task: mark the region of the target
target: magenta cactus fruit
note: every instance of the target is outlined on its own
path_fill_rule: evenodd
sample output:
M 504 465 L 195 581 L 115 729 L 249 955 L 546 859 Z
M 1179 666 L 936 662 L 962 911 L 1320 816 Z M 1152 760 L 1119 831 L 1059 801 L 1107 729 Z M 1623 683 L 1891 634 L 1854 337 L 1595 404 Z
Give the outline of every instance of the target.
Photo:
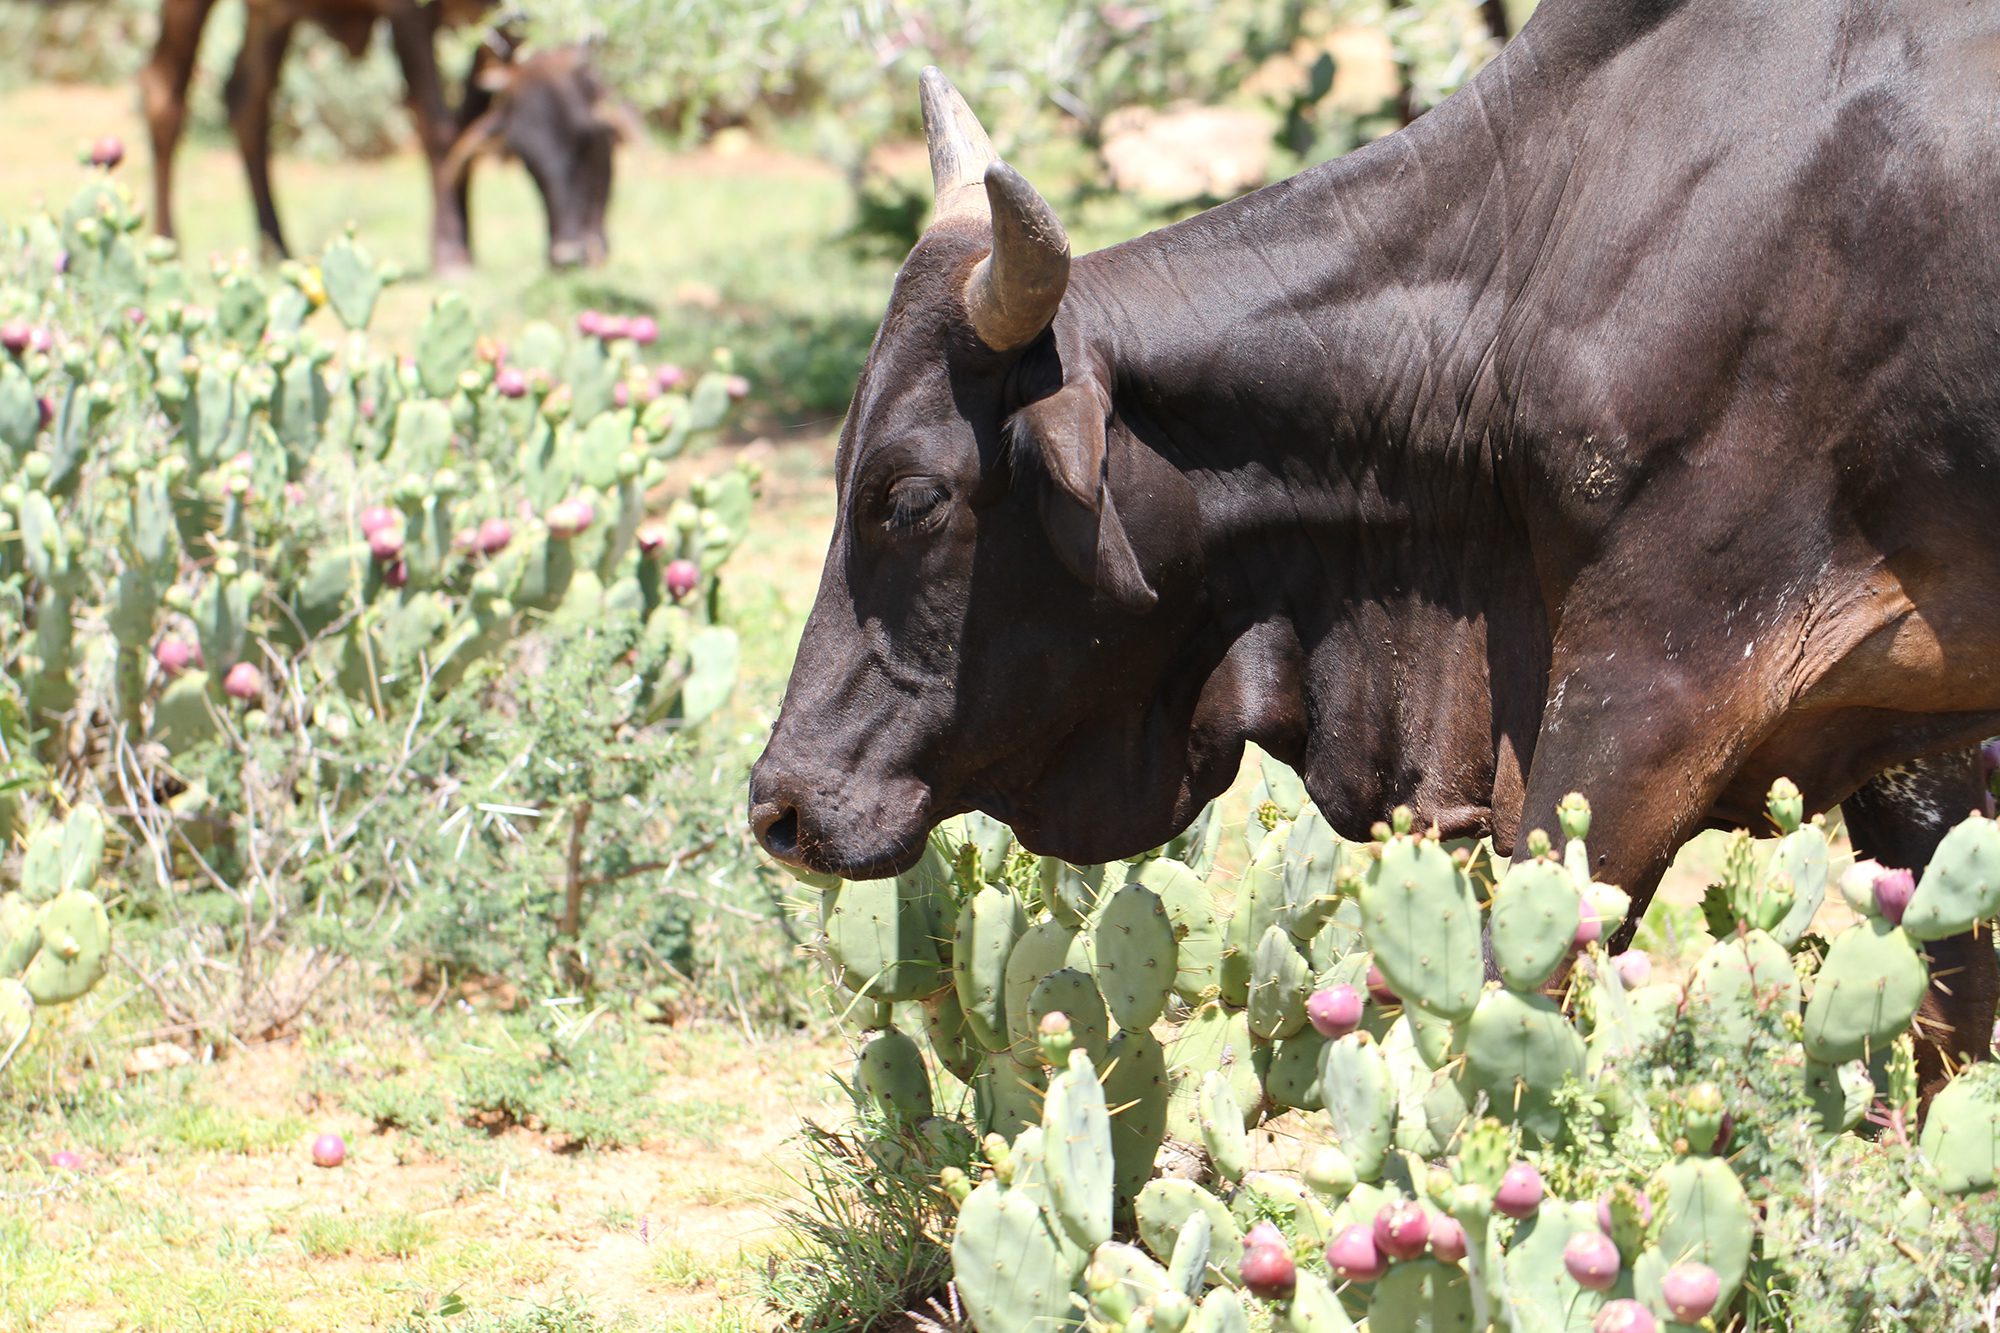
M 666 544 L 669 535 L 665 530 L 655 525 L 648 524 L 640 528 L 636 534 L 636 543 L 642 556 L 649 557 L 655 556 Z
M 125 149 L 121 139 L 116 136 L 106 135 L 96 140 L 90 151 L 90 161 L 92 165 L 107 170 L 117 167 L 122 161 L 125 154 Z
M 1537 1169 L 1530 1163 L 1518 1160 L 1507 1169 L 1495 1193 L 1494 1209 L 1509 1218 L 1521 1219 L 1534 1215 L 1539 1208 L 1544 1194 L 1543 1181 Z
M 80 1155 L 71 1150 L 59 1149 L 49 1154 L 48 1163 L 51 1168 L 59 1170 L 80 1170 L 83 1166 L 83 1161 Z
M 1621 1259 L 1618 1249 L 1608 1236 L 1600 1232 L 1580 1232 L 1570 1238 L 1563 1251 L 1564 1265 L 1571 1278 L 1580 1286 L 1593 1291 L 1606 1291 L 1615 1285 L 1621 1268 Z
M 1575 930 L 1572 943 L 1574 948 L 1581 949 L 1598 941 L 1602 935 L 1602 922 L 1592 906 L 1587 900 L 1581 903 L 1578 924 Z
M 528 377 L 516 367 L 504 366 L 497 371 L 494 382 L 496 390 L 505 398 L 520 399 L 528 393 Z
M 1674 1320 L 1680 1323 L 1693 1324 L 1708 1316 L 1714 1308 L 1720 1293 L 1719 1275 L 1708 1265 L 1693 1261 L 1677 1264 L 1667 1270 L 1661 1280 L 1662 1295 Z
M 170 675 L 177 675 L 196 662 L 199 657 L 198 649 L 192 644 L 175 636 L 166 636 L 159 641 L 154 652 L 155 661 L 163 671 Z
M 1246 1237 L 1238 1272 L 1242 1284 L 1254 1296 L 1267 1300 L 1287 1300 L 1296 1289 L 1296 1263 L 1283 1234 L 1269 1221 L 1257 1224 Z
M 1378 1249 L 1392 1259 L 1407 1260 L 1417 1258 L 1424 1252 L 1429 1240 L 1429 1221 L 1421 1205 L 1406 1201 L 1383 1206 L 1377 1213 L 1373 1222 L 1372 1234 Z
M 1658 1333 L 1658 1320 L 1641 1302 L 1629 1299 L 1619 1299 L 1607 1303 L 1598 1313 L 1592 1324 L 1592 1333 Z
M 401 559 L 397 559 L 383 567 L 382 580 L 384 586 L 393 589 L 400 589 L 407 585 L 408 577 L 407 563 Z
M 627 324 L 627 336 L 638 345 L 647 346 L 657 341 L 659 334 L 659 327 L 655 319 L 646 315 L 638 315 L 630 318 Z
M 1915 880 L 1912 872 L 1907 869 L 1883 869 L 1874 878 L 1872 890 L 1877 912 L 1893 925 L 1900 925 L 1915 890 Z
M 576 319 L 576 327 L 579 333 L 592 337 L 600 336 L 604 317 L 598 310 L 591 308 L 580 312 Z
M 503 552 L 511 542 L 513 534 L 511 524 L 503 518 L 494 517 L 482 521 L 475 535 L 475 546 L 483 554 L 490 556 Z
M 1309 997 L 1306 1007 L 1308 1017 L 1315 1030 L 1323 1037 L 1334 1040 L 1355 1030 L 1362 1020 L 1364 1002 L 1359 991 L 1351 985 L 1340 984 L 1316 992 Z
M 34 337 L 34 329 L 25 321 L 16 319 L 0 324 L 0 347 L 17 356 L 27 351 Z
M 670 561 L 665 570 L 665 583 L 670 596 L 676 601 L 682 600 L 694 590 L 699 580 L 699 570 L 693 561 L 683 558 Z
M 570 539 L 587 530 L 595 520 L 595 509 L 589 502 L 579 499 L 562 501 L 551 507 L 544 518 L 551 536 L 560 539 Z
M 52 399 L 46 395 L 42 395 L 37 398 L 38 418 L 38 427 L 42 429 L 48 428 L 55 418 L 55 408 Z
M 247 661 L 232 665 L 224 678 L 223 689 L 232 698 L 245 701 L 257 698 L 264 692 L 265 684 L 263 674 L 257 666 Z
M 1629 950 L 1615 956 L 1611 961 L 1620 981 L 1627 990 L 1636 989 L 1649 983 L 1652 972 L 1652 965 L 1649 956 L 1639 950 Z
M 398 511 L 390 506 L 375 504 L 361 510 L 358 520 L 361 531 L 365 538 L 371 538 L 379 531 L 398 525 L 401 520 Z
M 751 387 L 750 382 L 746 377 L 739 375 L 730 375 L 725 383 L 727 394 L 731 400 L 739 401 L 747 397 Z
M 615 407 L 622 408 L 629 406 L 631 399 L 630 389 L 622 380 L 613 386 L 612 399 Z
M 310 1147 L 314 1164 L 323 1168 L 334 1168 L 343 1164 L 346 1154 L 346 1145 L 341 1135 L 330 1131 L 317 1136 Z
M 1599 1227 L 1607 1233 L 1612 1231 L 1611 1191 L 1606 1191 L 1597 1202 L 1596 1217 Z M 1653 1217 L 1653 1209 L 1648 1195 L 1640 1190 L 1635 1196 L 1639 1214 L 1641 1228 L 1650 1227 Z
M 1455 1219 L 1445 1214 L 1431 1219 L 1429 1242 L 1432 1256 L 1439 1261 L 1448 1264 L 1458 1264 L 1465 1259 L 1468 1247 L 1466 1234 L 1461 1224 Z
M 400 559 L 405 547 L 405 540 L 400 528 L 394 525 L 380 528 L 369 534 L 368 543 L 372 557 L 378 562 L 387 563 Z
M 1344 1228 L 1328 1245 L 1326 1255 L 1328 1265 L 1343 1280 L 1357 1282 L 1371 1282 L 1381 1277 L 1387 1270 L 1387 1260 L 1378 1247 L 1371 1226 L 1357 1223 Z
M 655 371 L 654 380 L 662 392 L 671 391 L 684 383 L 687 377 L 682 367 L 673 363 L 662 363 Z
M 1394 990 L 1390 988 L 1383 973 L 1378 966 L 1371 962 L 1366 977 L 1366 982 L 1370 995 L 1379 1005 L 1391 1006 L 1400 1004 L 1400 998 Z

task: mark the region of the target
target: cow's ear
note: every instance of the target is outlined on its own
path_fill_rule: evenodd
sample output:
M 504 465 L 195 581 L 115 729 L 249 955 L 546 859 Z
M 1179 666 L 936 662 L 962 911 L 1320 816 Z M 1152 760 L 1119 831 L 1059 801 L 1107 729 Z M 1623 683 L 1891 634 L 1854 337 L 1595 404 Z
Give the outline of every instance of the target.
M 1094 382 L 1077 381 L 1021 410 L 1020 426 L 1037 451 L 1048 482 L 1041 495 L 1040 512 L 1048 535 L 1064 565 L 1111 603 L 1136 615 L 1153 609 L 1159 594 L 1149 585 L 1117 512 L 1108 480 L 1107 401 Z

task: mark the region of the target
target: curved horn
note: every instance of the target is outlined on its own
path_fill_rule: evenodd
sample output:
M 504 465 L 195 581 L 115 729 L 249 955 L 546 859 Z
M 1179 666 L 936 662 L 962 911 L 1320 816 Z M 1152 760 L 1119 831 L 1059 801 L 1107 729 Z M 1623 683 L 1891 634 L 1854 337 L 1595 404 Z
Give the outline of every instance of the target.
M 987 169 L 996 159 L 985 131 L 961 95 L 936 67 L 925 67 L 920 80 L 921 105 L 934 182 L 935 199 L 934 220 L 963 216 L 984 218 L 989 210 L 982 182 Z
M 502 109 L 496 106 L 480 115 L 462 130 L 451 146 L 438 171 L 439 179 L 455 187 L 462 182 L 474 159 L 480 155 L 498 151 L 502 141 Z
M 1070 262 L 1069 244 L 1064 228 L 1048 204 L 1020 174 L 1003 162 L 994 161 L 984 171 L 984 191 L 993 224 L 993 250 L 974 267 L 966 282 L 964 297 L 972 327 L 983 342 L 996 351 L 1014 350 L 1035 339 L 1052 321 L 1065 293 Z

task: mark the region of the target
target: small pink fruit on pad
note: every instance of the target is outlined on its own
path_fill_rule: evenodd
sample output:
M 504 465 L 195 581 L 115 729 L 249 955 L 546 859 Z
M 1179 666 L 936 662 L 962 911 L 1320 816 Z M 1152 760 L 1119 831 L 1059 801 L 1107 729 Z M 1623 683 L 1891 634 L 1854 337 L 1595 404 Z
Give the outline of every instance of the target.
M 317 1136 L 310 1147 L 314 1164 L 323 1168 L 334 1168 L 343 1164 L 346 1154 L 346 1145 L 341 1135 L 331 1132 L 326 1132 Z
M 1365 1224 L 1356 1223 L 1343 1229 L 1327 1247 L 1326 1256 L 1328 1264 L 1338 1276 L 1347 1281 L 1371 1282 L 1381 1277 L 1387 1270 L 1387 1261 L 1378 1248 L 1371 1227 Z
M 1600 1310 L 1592 1324 L 1592 1333 L 1658 1333 L 1658 1319 L 1642 1304 L 1632 1299 L 1620 1299 L 1609 1302 Z
M 1291 1296 L 1296 1286 L 1296 1264 L 1282 1233 L 1268 1221 L 1255 1225 L 1245 1239 L 1243 1255 L 1239 1265 L 1239 1276 L 1244 1286 L 1255 1296 L 1268 1300 L 1281 1300 Z
M 1604 1233 L 1585 1231 L 1572 1236 L 1566 1245 L 1563 1254 L 1565 1267 L 1571 1278 L 1584 1288 L 1596 1291 L 1608 1290 L 1616 1284 L 1622 1262 L 1616 1246 Z
M 48 1163 L 51 1168 L 62 1170 L 78 1170 L 82 1168 L 83 1161 L 79 1154 L 67 1149 L 58 1149 L 49 1154 Z
M 248 700 L 256 698 L 262 694 L 264 689 L 264 679 L 261 671 L 254 664 L 247 662 L 238 662 L 230 668 L 224 679 L 224 690 L 231 697 L 240 700 Z
M 1414 1259 L 1423 1253 L 1429 1238 L 1429 1223 L 1421 1205 L 1408 1201 L 1383 1206 L 1373 1220 L 1373 1235 L 1377 1248 L 1392 1259 L 1401 1260 Z
M 1467 1238 L 1462 1226 L 1457 1220 L 1448 1216 L 1440 1216 L 1432 1221 L 1430 1232 L 1430 1248 L 1433 1258 L 1447 1264 L 1456 1264 L 1465 1259 L 1467 1252 Z
M 1544 1192 L 1543 1183 L 1538 1171 L 1530 1162 L 1518 1161 L 1507 1169 L 1495 1194 L 1494 1208 L 1505 1216 L 1519 1220 L 1535 1214 L 1539 1208 Z
M 694 590 L 699 580 L 699 571 L 693 561 L 682 558 L 670 562 L 665 571 L 665 584 L 670 596 L 676 601 L 681 600 Z
M 1696 1323 L 1711 1313 L 1720 1294 L 1719 1275 L 1708 1265 L 1697 1262 L 1685 1262 L 1668 1269 L 1661 1279 L 1661 1289 L 1670 1313 L 1677 1322 L 1691 1324 Z
M 1362 1018 L 1364 1002 L 1359 991 L 1351 985 L 1339 984 L 1311 994 L 1307 1002 L 1307 1015 L 1316 1032 L 1330 1040 L 1346 1035 L 1358 1027 Z

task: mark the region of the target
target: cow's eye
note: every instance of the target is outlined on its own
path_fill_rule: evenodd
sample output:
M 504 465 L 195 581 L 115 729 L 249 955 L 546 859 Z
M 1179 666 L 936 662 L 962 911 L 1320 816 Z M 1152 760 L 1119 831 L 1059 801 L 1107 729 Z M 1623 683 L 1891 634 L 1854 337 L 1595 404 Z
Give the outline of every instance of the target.
M 938 480 L 925 477 L 908 477 L 895 482 L 888 491 L 886 525 L 891 531 L 902 532 L 915 531 L 929 526 L 943 516 L 947 490 Z

